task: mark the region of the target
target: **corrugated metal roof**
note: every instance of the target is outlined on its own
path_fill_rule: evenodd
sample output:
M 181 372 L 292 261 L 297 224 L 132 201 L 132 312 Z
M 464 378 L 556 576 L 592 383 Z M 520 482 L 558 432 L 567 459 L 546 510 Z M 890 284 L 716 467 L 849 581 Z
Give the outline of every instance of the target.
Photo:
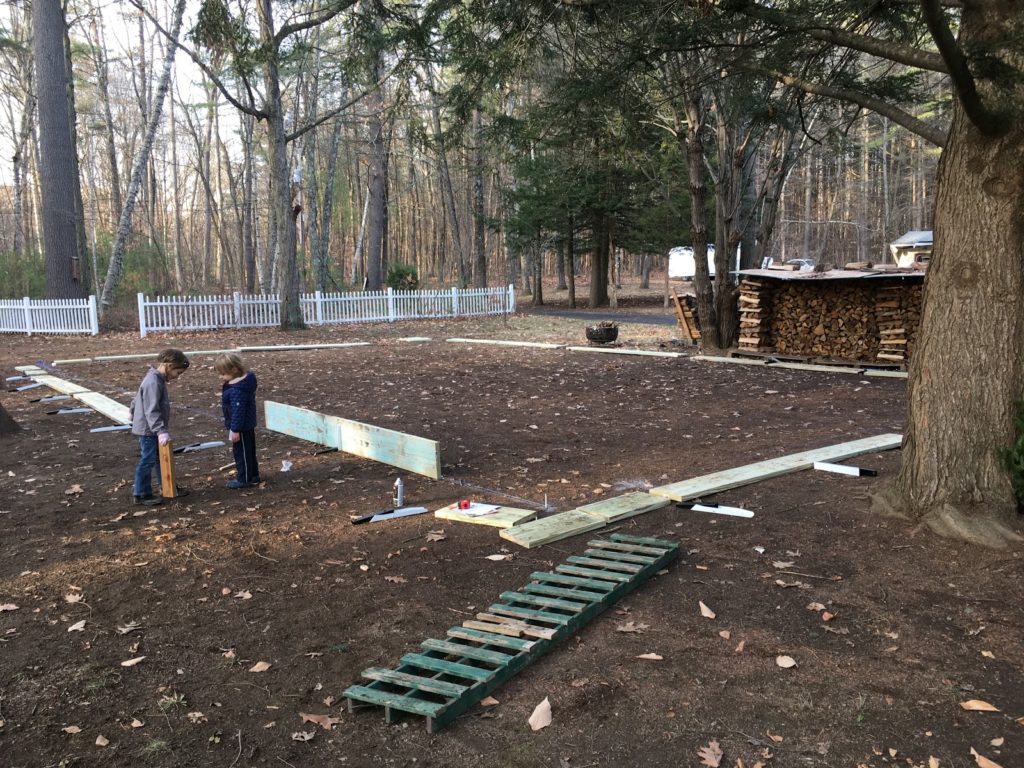
M 933 232 L 930 230 L 913 230 L 906 233 L 891 243 L 892 247 L 912 247 L 933 246 Z

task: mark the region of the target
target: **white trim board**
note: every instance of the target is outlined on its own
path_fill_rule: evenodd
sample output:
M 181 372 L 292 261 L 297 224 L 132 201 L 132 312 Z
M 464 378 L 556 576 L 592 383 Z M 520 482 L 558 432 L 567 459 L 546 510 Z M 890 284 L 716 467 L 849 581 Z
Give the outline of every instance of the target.
M 446 342 L 455 343 L 482 344 L 538 348 L 541 349 L 560 349 L 566 346 L 562 344 L 541 342 L 533 342 L 502 340 L 482 339 L 460 338 L 447 338 Z
M 815 461 L 836 462 L 859 455 L 900 448 L 903 436 L 890 433 L 825 447 L 746 465 L 651 489 L 648 493 L 666 497 L 675 501 L 683 501 L 701 497 L 812 467 Z
M 600 353 L 628 355 L 672 358 L 685 357 L 686 355 L 682 353 L 641 350 L 635 349 L 608 348 L 576 346 L 570 346 L 566 348 L 570 351 L 583 352 L 596 352 Z

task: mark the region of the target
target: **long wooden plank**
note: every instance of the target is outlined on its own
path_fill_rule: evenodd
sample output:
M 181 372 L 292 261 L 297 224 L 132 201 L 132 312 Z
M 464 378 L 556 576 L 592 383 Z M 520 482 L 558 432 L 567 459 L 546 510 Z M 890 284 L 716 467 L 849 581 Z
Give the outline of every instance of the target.
M 647 350 L 616 348 L 569 346 L 566 350 L 577 352 L 594 352 L 610 354 L 614 354 L 638 356 L 657 357 L 676 358 L 686 356 L 682 353 L 670 352 L 663 352 Z
M 596 557 L 628 563 L 643 565 L 650 563 L 654 559 L 648 556 L 636 555 L 601 548 L 599 549 L 588 549 L 584 551 L 584 555 L 591 557 Z
M 367 703 L 394 709 L 427 717 L 432 717 L 444 708 L 444 704 L 424 700 L 405 695 L 391 693 L 366 686 L 354 685 L 345 690 L 346 698 L 362 701 Z M 353 708 L 353 704 L 350 700 L 349 704 L 350 712 Z
M 578 507 L 575 510 L 581 512 L 604 519 L 605 523 L 610 523 L 633 516 L 662 508 L 670 503 L 667 499 L 644 492 L 634 492 L 620 496 L 607 499 Z
M 517 652 L 526 651 L 534 647 L 536 641 L 524 640 L 512 636 L 461 626 L 450 628 L 446 633 L 449 637 L 466 640 L 486 645 L 490 645 L 513 650 Z
M 445 341 L 452 343 L 462 343 L 521 347 L 544 349 L 559 349 L 565 346 L 561 344 L 541 342 L 532 342 L 505 340 L 462 338 L 449 338 Z
M 500 596 L 501 599 L 512 603 L 524 603 L 528 605 L 565 611 L 568 612 L 578 612 L 587 606 L 585 601 L 578 602 L 517 592 L 503 592 Z
M 610 592 L 618 584 L 599 580 L 570 576 L 553 572 L 532 572 L 529 577 L 533 581 L 545 582 L 586 588 L 604 593 Z
M 555 572 L 595 579 L 600 579 L 622 583 L 628 582 L 630 578 L 628 575 L 601 570 L 570 565 L 560 565 L 556 567 Z
M 597 602 L 604 598 L 608 593 L 588 591 L 581 588 L 570 588 L 562 586 L 553 586 L 542 583 L 531 583 L 522 588 L 525 593 L 556 597 L 560 599 L 577 600 L 586 603 Z
M 636 555 L 647 555 L 648 559 L 645 562 L 664 553 L 664 549 L 660 548 L 623 542 L 608 541 L 602 540 L 593 540 L 588 542 L 588 546 L 597 547 L 603 550 L 608 550 Z
M 490 613 L 502 616 L 506 616 L 523 620 L 541 621 L 562 626 L 571 622 L 572 616 L 514 605 L 492 604 L 487 609 Z
M 169 441 L 159 446 L 159 460 L 161 480 L 161 494 L 163 498 L 176 498 L 177 494 L 177 489 L 175 475 L 173 449 L 173 443 Z
M 267 429 L 331 447 L 365 458 L 394 466 L 438 480 L 441 474 L 440 444 L 436 441 L 383 428 L 272 401 L 265 401 L 265 425 Z
M 604 526 L 606 522 L 601 518 L 575 510 L 571 510 L 499 531 L 500 537 L 527 548 L 535 547 L 571 536 L 595 530 Z
M 537 515 L 536 511 L 503 506 L 499 506 L 494 512 L 484 515 L 471 516 L 459 511 L 457 502 L 435 511 L 435 517 L 452 521 L 491 526 L 499 528 L 507 528 L 536 519 Z
M 120 403 L 105 395 L 94 392 L 73 393 L 73 398 L 83 403 L 118 424 L 126 425 L 131 424 L 131 419 L 129 407 Z
M 898 434 L 885 434 L 754 463 L 651 489 L 650 493 L 678 501 L 702 497 L 762 480 L 787 474 L 812 467 L 815 461 L 835 462 L 861 455 L 898 448 L 902 442 L 902 436 Z
M 91 392 L 88 389 L 77 384 L 51 375 L 43 374 L 41 375 L 33 375 L 32 377 L 35 381 L 63 394 L 67 394 L 71 395 Z
M 466 620 L 462 625 L 468 628 L 475 628 L 495 632 L 505 632 L 515 636 L 523 636 L 549 640 L 553 638 L 556 630 L 552 628 L 542 627 L 530 624 L 525 621 L 509 617 L 486 613 L 478 613 L 475 620 Z

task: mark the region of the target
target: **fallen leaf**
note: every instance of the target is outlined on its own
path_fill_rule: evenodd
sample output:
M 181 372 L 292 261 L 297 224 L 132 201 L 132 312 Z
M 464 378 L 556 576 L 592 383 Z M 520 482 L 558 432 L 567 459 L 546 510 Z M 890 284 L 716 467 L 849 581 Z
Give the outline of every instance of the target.
M 969 700 L 960 702 L 961 708 L 968 711 L 978 711 L 999 712 L 1000 710 L 991 704 L 981 700 Z
M 232 659 L 236 658 L 236 654 L 235 649 L 232 648 L 223 650 L 222 654 L 223 658 Z
M 67 630 L 69 632 L 79 632 L 83 631 L 86 625 L 86 620 L 82 620 L 69 626 Z
M 84 491 L 80 484 L 74 484 L 69 488 L 64 491 L 64 495 L 74 495 L 83 493 Z
M 990 745 L 996 747 L 1000 747 L 1004 744 L 1005 740 L 1003 737 L 994 738 L 990 741 Z
M 635 658 L 645 660 L 663 660 L 663 656 L 655 653 L 647 653 L 636 656 Z
M 772 566 L 778 569 L 783 570 L 791 568 L 795 565 L 795 562 L 789 561 L 774 561 Z
M 940 768 L 940 764 L 938 759 L 933 756 L 930 756 L 928 762 L 928 768 Z
M 234 593 L 233 597 L 237 599 L 248 600 L 252 598 L 252 594 L 247 590 L 241 590 Z
M 446 537 L 443 530 L 439 531 L 429 531 L 425 537 L 428 542 L 436 542 L 441 541 L 446 539 Z
M 270 721 L 263 726 L 264 729 L 268 729 L 273 727 L 276 725 L 276 721 Z
M 511 555 L 501 554 L 494 554 L 492 555 L 486 556 L 485 560 L 486 559 L 493 561 L 500 561 L 507 560 L 511 559 Z
M 141 656 L 126 660 L 121 662 L 121 666 L 126 667 L 132 667 L 140 663 L 147 656 Z
M 711 619 L 716 619 L 716 614 L 708 606 L 701 601 L 699 601 L 699 606 L 701 614 L 706 618 Z
M 207 722 L 207 718 L 203 713 L 199 711 L 194 711 L 186 714 L 187 719 L 194 724 L 202 723 L 203 722 Z
M 766 730 L 766 735 L 775 743 L 781 743 L 784 741 L 784 737 L 780 735 L 773 734 L 770 730 Z
M 231 595 L 232 591 L 230 587 L 222 587 L 221 592 L 222 596 L 226 596 Z
M 709 744 L 699 749 L 697 754 L 701 759 L 701 765 L 711 768 L 719 768 L 723 753 L 717 741 L 711 740 Z
M 992 651 L 984 650 L 980 652 L 982 656 L 991 659 L 995 659 L 995 655 Z
M 745 640 L 741 641 L 740 642 L 734 650 L 735 653 L 743 653 L 745 646 Z
M 722 630 L 718 633 L 721 638 L 727 640 L 731 639 L 731 632 L 728 630 Z
M 819 612 L 825 610 L 826 606 L 818 602 L 810 602 L 806 607 L 807 609 L 812 611 Z
M 74 725 L 63 727 L 62 731 L 66 733 L 72 734 L 76 734 L 81 732 L 81 727 Z
M 0 612 L 4 612 L 18 610 L 18 606 L 14 604 L 0 604 Z
M 133 718 L 132 722 L 130 724 L 132 728 L 139 728 L 144 727 L 145 723 L 137 718 Z
M 110 742 L 106 737 L 102 735 L 98 735 L 95 742 L 96 746 L 103 747 L 108 746 Z
M 82 593 L 78 592 L 73 592 L 65 595 L 64 598 L 66 602 L 71 603 L 78 603 L 82 601 L 83 597 Z
M 490 696 L 488 696 L 479 702 L 482 707 L 490 707 L 497 706 L 500 702 L 496 699 Z
M 291 735 L 291 739 L 297 741 L 303 742 L 307 742 L 313 739 L 315 735 L 315 732 L 303 732 L 293 732 Z
M 828 611 L 823 611 L 821 614 L 821 619 L 826 622 L 828 622 L 836 616 Z
M 248 671 L 254 673 L 261 673 L 266 671 L 271 668 L 271 664 L 267 662 L 263 661 L 259 661 L 251 667 Z
M 787 655 L 781 655 L 776 658 L 776 664 L 781 668 L 785 669 L 792 668 L 797 666 L 797 662 L 791 657 Z
M 141 629 L 141 625 L 134 622 L 130 622 L 125 625 L 120 625 L 116 627 L 117 633 L 123 635 L 128 634 L 134 631 Z
M 318 715 L 299 712 L 300 717 L 304 723 L 309 722 L 319 725 L 327 731 L 331 731 L 336 723 L 340 723 L 342 719 L 324 715 Z
M 972 747 L 970 751 L 975 758 L 975 762 L 979 768 L 1001 768 L 1003 767 L 975 751 Z
M 407 583 L 407 579 L 403 577 L 399 576 L 384 576 L 385 580 L 392 583 Z
M 616 626 L 616 631 L 627 633 L 642 633 L 649 628 L 649 624 L 639 623 L 631 621 Z
M 552 722 L 552 713 L 549 700 L 546 696 L 543 701 L 537 705 L 528 720 L 529 725 L 533 731 L 537 731 L 546 727 Z
M 323 700 L 323 704 L 328 707 L 332 706 L 335 700 L 334 697 L 329 695 Z

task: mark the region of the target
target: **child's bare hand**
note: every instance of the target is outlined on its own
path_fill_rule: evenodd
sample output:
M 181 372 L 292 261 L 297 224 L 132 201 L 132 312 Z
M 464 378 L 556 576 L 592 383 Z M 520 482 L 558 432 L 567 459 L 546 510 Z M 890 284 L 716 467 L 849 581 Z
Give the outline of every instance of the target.
M 229 431 L 229 438 L 232 443 L 238 442 L 240 439 L 240 433 L 233 431 Z

